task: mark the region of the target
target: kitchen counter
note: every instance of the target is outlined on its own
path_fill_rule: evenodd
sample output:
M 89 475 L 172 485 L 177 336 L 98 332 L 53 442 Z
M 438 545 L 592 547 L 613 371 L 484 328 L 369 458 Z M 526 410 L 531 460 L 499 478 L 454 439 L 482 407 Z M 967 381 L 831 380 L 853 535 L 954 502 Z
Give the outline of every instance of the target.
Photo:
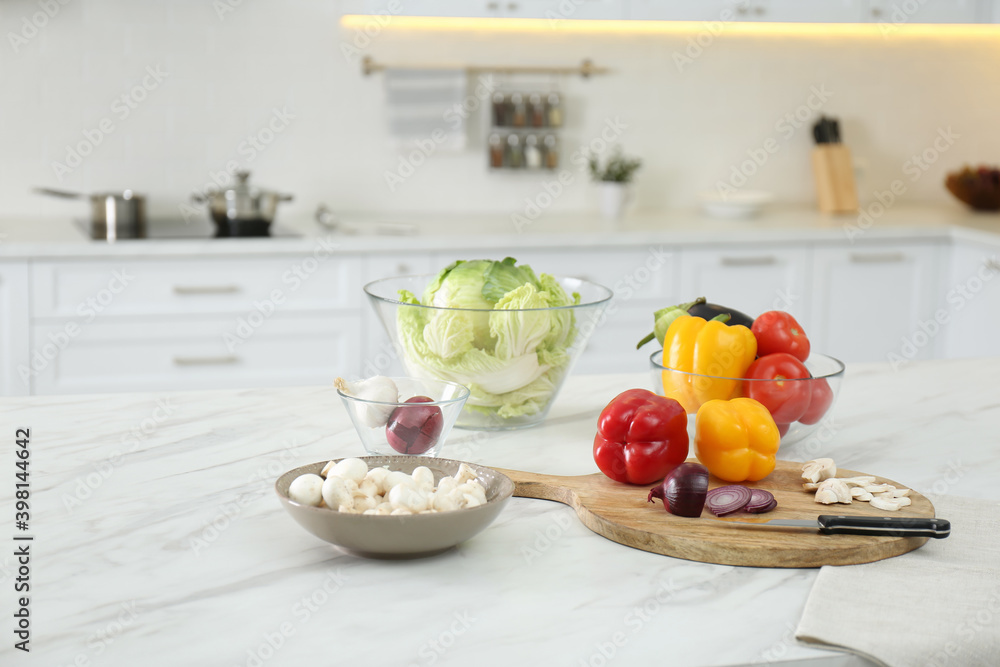
M 8 472 L 1 512 L 13 537 L 14 428 L 31 428 L 31 653 L 15 657 L 23 665 L 429 665 L 642 665 L 665 659 L 674 667 L 760 664 L 774 660 L 826 667 L 868 664 L 856 658 L 799 646 L 792 636 L 817 571 L 728 567 L 684 561 L 623 547 L 585 529 L 567 506 L 515 497 L 490 529 L 445 555 L 414 561 L 363 560 L 345 554 L 305 532 L 282 510 L 271 487 L 279 473 L 305 463 L 362 453 L 344 410 L 330 387 L 183 393 L 0 398 Z M 782 453 L 793 461 L 832 455 L 842 467 L 889 476 L 931 497 L 946 493 L 1000 500 L 999 406 L 995 385 L 1000 359 L 912 363 L 894 373 L 886 364 L 849 365 L 833 421 L 814 438 Z M 454 432 L 443 455 L 497 466 L 559 474 L 594 473 L 591 446 L 597 412 L 618 390 L 649 384 L 647 375 L 577 376 L 565 388 L 545 425 L 536 429 L 506 433 Z M 11 618 L 16 571 L 12 540 L 2 551 L 2 613 Z M 10 631 L 0 649 L 0 664 L 14 664 Z
M 696 209 L 634 214 L 615 226 L 591 214 L 543 214 L 533 221 L 525 213 L 449 215 L 342 214 L 340 226 L 336 230 L 325 229 L 309 218 L 283 218 L 278 223 L 301 236 L 296 238 L 128 240 L 111 243 L 89 240 L 78 225 L 67 219 L 22 220 L 14 219 L 0 220 L 0 258 L 25 258 L 291 254 L 309 254 L 319 249 L 341 253 L 418 251 L 530 246 L 538 248 L 631 246 L 658 243 L 691 245 L 718 243 L 828 241 L 918 239 L 962 238 L 974 241 L 1000 241 L 1000 215 L 975 213 L 956 207 L 894 207 L 877 216 L 866 208 L 860 216 L 827 216 L 807 207 L 773 206 L 754 219 L 726 220 L 710 218 Z

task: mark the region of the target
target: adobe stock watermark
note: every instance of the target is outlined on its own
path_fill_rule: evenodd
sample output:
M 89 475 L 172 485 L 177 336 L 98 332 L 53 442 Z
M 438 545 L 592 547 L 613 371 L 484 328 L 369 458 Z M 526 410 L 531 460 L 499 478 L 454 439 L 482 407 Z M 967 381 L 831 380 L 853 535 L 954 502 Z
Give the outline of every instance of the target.
M 53 161 L 51 165 L 54 173 L 59 182 L 83 164 L 84 158 L 90 155 L 102 144 L 106 137 L 112 134 L 117 128 L 116 122 L 124 122 L 140 104 L 146 100 L 150 93 L 158 88 L 169 74 L 161 70 L 159 65 L 145 67 L 145 74 L 140 82 L 114 99 L 110 105 L 111 116 L 106 116 L 96 123 L 96 127 L 82 129 L 83 138 L 74 144 L 66 144 L 65 149 L 65 157 L 63 162 Z
M 173 416 L 176 406 L 172 405 L 169 397 L 157 398 L 151 414 L 120 437 L 121 448 L 115 448 L 105 457 L 93 465 L 93 471 L 77 477 L 71 493 L 64 492 L 61 499 L 64 507 L 68 513 L 71 513 L 84 502 L 88 500 L 111 476 L 128 455 L 137 451 L 148 438 Z
M 726 30 L 729 25 L 736 17 L 734 9 L 737 10 L 749 7 L 749 0 L 738 0 L 732 4 L 733 8 L 727 7 L 720 12 L 718 20 L 701 22 L 702 29 L 694 35 L 688 38 L 687 43 L 683 51 L 675 50 L 672 54 L 672 59 L 678 72 L 682 73 L 704 54 Z
M 581 324 L 580 328 L 584 333 L 581 339 L 589 339 L 590 335 L 618 313 L 622 306 L 636 296 L 644 286 L 650 283 L 673 256 L 673 252 L 665 251 L 662 245 L 647 248 L 648 254 L 643 263 L 617 280 L 612 286 L 614 297 L 605 309 L 597 316 L 592 316 Z
M 110 306 L 118 294 L 122 293 L 136 278 L 124 269 L 112 271 L 112 275 L 105 287 L 92 296 L 88 297 L 78 304 L 76 312 L 81 319 L 67 322 L 59 331 L 47 333 L 47 341 L 35 347 L 28 366 L 20 363 L 17 368 L 18 375 L 25 386 L 30 386 L 30 380 L 44 372 L 60 353 L 68 347 L 71 341 L 78 337 L 83 331 L 83 326 L 92 322 Z
M 448 126 L 453 130 L 461 128 L 466 120 L 486 103 L 498 87 L 498 83 L 493 75 L 482 75 L 477 78 L 478 82 L 472 94 L 466 96 L 464 100 L 445 109 L 442 114 L 443 125 L 432 130 L 428 136 L 414 140 L 412 149 L 408 153 L 399 156 L 398 163 L 394 170 L 384 170 L 383 177 L 390 192 L 394 192 L 437 152 L 449 139 Z
M 296 460 L 299 446 L 294 440 L 286 440 L 282 445 L 282 449 L 276 456 L 272 456 L 262 463 L 248 476 L 246 484 L 249 488 L 232 500 L 221 503 L 212 517 L 203 521 L 204 528 L 196 535 L 189 538 L 189 548 L 196 557 L 219 539 L 222 535 L 242 514 L 253 503 L 267 496 L 273 480 L 290 467 L 291 463 Z
M 457 611 L 453 613 L 451 622 L 435 636 L 425 642 L 418 650 L 419 662 L 410 663 L 410 667 L 428 667 L 437 663 L 458 640 L 462 636 L 471 629 L 478 619 L 472 616 L 469 610 L 459 612 Z
M 71 0 L 35 0 L 40 11 L 34 12 L 29 16 L 22 16 L 20 29 L 18 32 L 8 31 L 7 38 L 15 55 L 41 32 L 62 10 Z
M 281 283 L 287 286 L 287 292 L 280 287 L 272 289 L 268 296 L 260 300 L 255 300 L 249 313 L 238 318 L 234 330 L 223 332 L 222 337 L 228 351 L 232 353 L 255 334 L 287 301 L 288 295 L 296 292 L 308 281 L 333 254 L 338 246 L 331 235 L 318 238 L 311 254 L 293 263 L 281 276 Z
M 540 192 L 524 199 L 524 205 L 520 211 L 511 214 L 510 219 L 516 232 L 521 233 L 540 218 L 545 211 L 549 209 L 576 180 L 577 176 L 569 169 L 562 169 L 551 179 L 544 180 Z M 589 167 L 589 156 L 603 156 L 614 146 L 619 143 L 620 138 L 629 127 L 619 116 L 606 118 L 599 134 L 586 143 L 580 145 L 572 152 L 570 161 L 580 173 L 586 173 Z
M 522 544 L 519 550 L 525 561 L 529 565 L 540 557 L 552 547 L 569 529 L 574 522 L 569 513 L 563 510 L 559 510 L 555 514 L 549 524 L 544 528 L 536 530 L 534 537 L 530 544 Z
M 886 358 L 892 370 L 896 371 L 917 357 L 921 350 L 929 346 L 951 321 L 954 314 L 964 309 L 968 303 L 975 299 L 994 278 L 1000 269 L 1000 261 L 994 256 L 983 260 L 974 272 L 949 290 L 946 296 L 947 307 L 940 307 L 929 317 L 918 321 L 917 329 L 900 339 L 900 346 L 895 350 L 887 353 Z
M 340 45 L 340 50 L 346 61 L 350 64 L 355 65 L 360 63 L 364 56 L 364 52 L 381 36 L 383 30 L 389 26 L 395 17 L 402 13 L 403 5 L 401 0 L 389 0 L 385 5 L 385 9 L 378 9 L 365 15 L 366 21 L 363 28 L 356 28 L 350 43 L 342 41 Z
M 748 183 L 773 156 L 780 152 L 785 142 L 792 138 L 798 130 L 807 125 L 826 104 L 834 93 L 826 88 L 826 84 L 812 85 L 809 93 L 801 104 L 781 116 L 774 124 L 774 129 L 778 136 L 769 136 L 757 147 L 746 149 L 747 159 L 731 166 L 728 179 L 716 181 L 716 190 L 723 201 L 728 201 L 728 198 Z
M 324 606 L 328 604 L 352 578 L 339 568 L 326 570 L 326 577 L 310 594 L 301 597 L 291 608 L 292 620 L 285 620 L 271 630 L 263 632 L 260 636 L 260 641 L 253 647 L 246 649 L 244 658 L 236 664 L 245 667 L 263 667 L 284 647 L 290 638 L 294 636 L 299 627 L 309 622 Z
M 235 184 L 237 173 L 248 168 L 291 124 L 297 116 L 288 110 L 287 105 L 280 108 L 273 107 L 270 116 L 257 131 L 250 134 L 236 146 L 236 152 L 239 157 L 227 161 L 221 170 L 208 172 L 209 181 L 191 193 L 191 199 L 195 201 L 208 198 L 209 196 Z M 204 206 L 197 207 L 183 201 L 179 206 L 179 211 L 185 222 L 189 222 L 193 219 L 202 219 L 205 214 Z
M 863 207 L 855 222 L 843 224 L 844 235 L 852 243 L 862 236 L 902 197 L 908 192 L 908 185 L 902 178 L 892 180 L 887 189 L 873 192 L 874 201 Z M 933 143 L 918 154 L 914 154 L 903 163 L 901 168 L 904 175 L 908 177 L 909 183 L 915 183 L 962 137 L 949 126 L 945 128 L 938 128 Z

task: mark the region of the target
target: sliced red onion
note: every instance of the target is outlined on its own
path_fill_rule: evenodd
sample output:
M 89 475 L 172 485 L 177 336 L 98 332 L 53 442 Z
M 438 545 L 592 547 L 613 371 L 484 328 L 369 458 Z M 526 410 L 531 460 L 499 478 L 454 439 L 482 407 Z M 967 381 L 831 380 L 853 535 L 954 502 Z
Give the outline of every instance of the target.
M 707 495 L 706 502 L 706 507 L 717 516 L 720 516 L 738 511 L 744 508 L 750 500 L 752 494 L 749 488 L 738 485 L 730 485 L 710 490 Z
M 751 489 L 751 498 L 744 509 L 748 513 L 764 513 L 772 510 L 777 506 L 777 502 L 772 493 L 762 489 Z

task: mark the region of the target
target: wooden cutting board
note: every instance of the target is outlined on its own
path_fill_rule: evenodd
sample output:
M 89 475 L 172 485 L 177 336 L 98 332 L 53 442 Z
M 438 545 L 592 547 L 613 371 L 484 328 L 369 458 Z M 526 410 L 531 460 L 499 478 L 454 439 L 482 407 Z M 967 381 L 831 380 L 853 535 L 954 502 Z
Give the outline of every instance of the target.
M 741 513 L 719 519 L 705 509 L 700 518 L 679 517 L 666 512 L 661 501 L 646 502 L 650 487 L 632 486 L 618 483 L 599 473 L 570 477 L 497 469 L 515 482 L 515 496 L 551 500 L 571 506 L 589 529 L 615 542 L 642 550 L 689 560 L 726 565 L 799 568 L 867 563 L 902 554 L 921 547 L 929 538 L 840 535 L 823 535 L 814 530 L 799 528 L 762 528 L 731 525 L 733 520 L 758 522 L 770 519 L 814 519 L 821 514 L 914 517 L 935 517 L 934 506 L 925 496 L 911 490 L 912 504 L 896 512 L 885 512 L 858 501 L 848 504 L 824 505 L 815 502 L 813 493 L 804 491 L 801 486 L 801 462 L 778 461 L 775 471 L 765 479 L 745 486 L 765 489 L 774 494 L 778 504 L 776 509 L 764 515 Z M 838 469 L 838 478 L 871 474 Z M 888 483 L 900 488 L 909 488 L 888 478 L 876 476 L 878 483 Z M 710 489 L 728 484 L 711 476 Z

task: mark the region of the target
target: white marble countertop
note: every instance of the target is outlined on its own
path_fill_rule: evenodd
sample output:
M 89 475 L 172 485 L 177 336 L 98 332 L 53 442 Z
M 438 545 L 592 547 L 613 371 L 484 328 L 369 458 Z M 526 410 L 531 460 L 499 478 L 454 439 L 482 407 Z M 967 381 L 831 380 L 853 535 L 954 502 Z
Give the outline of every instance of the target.
M 799 646 L 792 635 L 817 571 L 743 568 L 689 562 L 623 547 L 586 530 L 566 505 L 515 497 L 491 528 L 447 554 L 415 561 L 377 561 L 351 557 L 306 533 L 284 513 L 271 487 L 279 473 L 305 463 L 363 453 L 331 387 L 287 389 L 0 399 L 0 419 L 6 427 L 2 448 L 8 469 L 0 503 L 8 546 L 0 550 L 0 613 L 10 620 L 14 603 L 14 429 L 31 428 L 31 653 L 15 652 L 9 623 L 0 651 L 0 665 L 378 665 L 577 666 L 669 664 L 673 667 L 775 664 L 827 667 L 865 664 L 854 658 Z M 882 364 L 849 366 L 831 427 L 781 455 L 794 460 L 832 455 L 843 467 L 890 476 L 933 498 L 941 492 L 1000 500 L 1000 392 L 996 388 L 1000 359 L 913 363 L 896 372 Z M 597 413 L 618 390 L 649 384 L 646 375 L 577 376 L 566 387 L 544 426 L 508 433 L 454 432 L 443 455 L 492 465 L 559 474 L 594 473 L 591 448 Z
M 963 238 L 991 242 L 1000 241 L 1000 215 L 969 212 L 957 206 L 897 206 L 873 217 L 823 215 L 808 207 L 774 206 L 752 219 L 726 220 L 710 218 L 698 210 L 680 210 L 634 214 L 614 225 L 590 214 L 547 213 L 523 223 L 512 220 L 512 214 L 422 215 L 342 213 L 340 226 L 332 231 L 307 218 L 280 219 L 280 226 L 301 236 L 295 238 L 127 240 L 110 243 L 87 239 L 79 225 L 68 219 L 0 219 L 0 258 L 47 258 L 148 256 L 299 254 L 314 252 L 318 243 L 339 253 L 445 250 L 470 250 L 479 248 L 556 247 L 603 247 L 666 243 L 682 245 L 737 243 L 847 242 L 856 237 L 868 242 L 921 239 Z

